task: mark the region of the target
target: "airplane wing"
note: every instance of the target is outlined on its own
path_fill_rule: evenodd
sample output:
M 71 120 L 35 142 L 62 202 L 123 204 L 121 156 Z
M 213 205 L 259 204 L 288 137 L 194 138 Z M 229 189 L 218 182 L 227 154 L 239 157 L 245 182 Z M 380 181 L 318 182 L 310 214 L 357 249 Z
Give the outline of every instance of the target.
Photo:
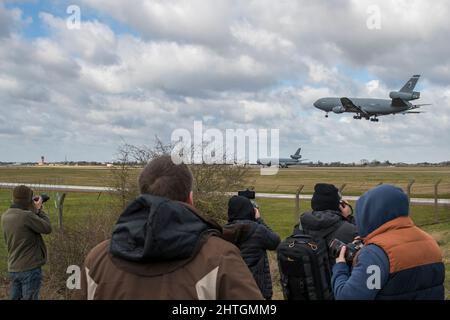
M 359 113 L 363 115 L 369 116 L 369 114 L 359 107 L 354 104 L 349 98 L 344 97 L 340 99 L 342 105 L 345 109 L 346 111 L 355 112 Z

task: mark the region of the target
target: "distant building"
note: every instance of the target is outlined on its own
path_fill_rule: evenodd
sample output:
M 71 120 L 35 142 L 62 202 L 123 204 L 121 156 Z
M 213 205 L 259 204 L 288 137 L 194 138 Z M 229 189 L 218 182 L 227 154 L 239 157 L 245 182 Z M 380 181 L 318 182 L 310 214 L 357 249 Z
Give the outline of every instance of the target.
M 45 157 L 43 156 L 41 156 L 41 161 L 37 164 L 41 166 L 45 165 Z

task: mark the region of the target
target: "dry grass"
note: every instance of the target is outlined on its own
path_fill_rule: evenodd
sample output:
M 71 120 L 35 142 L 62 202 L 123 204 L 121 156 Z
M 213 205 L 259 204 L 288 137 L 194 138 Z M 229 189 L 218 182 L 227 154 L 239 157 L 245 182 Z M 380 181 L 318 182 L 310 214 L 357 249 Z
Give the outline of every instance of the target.
M 443 255 L 443 260 L 446 266 L 446 278 L 445 282 L 446 286 L 446 299 L 450 301 L 450 242 L 450 223 L 446 223 L 448 224 L 444 224 L 430 227 L 429 230 L 430 233 L 438 243 L 442 251 Z

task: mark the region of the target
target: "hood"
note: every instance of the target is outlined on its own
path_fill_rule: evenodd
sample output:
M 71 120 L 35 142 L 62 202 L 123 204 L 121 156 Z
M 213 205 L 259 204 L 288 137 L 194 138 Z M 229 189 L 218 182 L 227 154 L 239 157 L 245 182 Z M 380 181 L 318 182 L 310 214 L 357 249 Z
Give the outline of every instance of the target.
M 319 211 L 307 212 L 303 214 L 300 218 L 301 223 L 303 228 L 314 231 L 321 230 L 329 228 L 337 223 L 343 219 L 340 212 L 329 210 L 324 211 Z
M 129 205 L 121 215 L 113 230 L 110 247 L 110 253 L 115 257 L 134 262 L 153 262 L 181 260 L 193 257 L 201 245 L 203 236 L 213 229 L 221 233 L 221 226 L 200 216 L 193 207 L 183 203 L 156 196 L 146 195 L 141 195 Z
M 237 220 L 248 220 L 255 221 L 255 211 L 253 205 L 249 199 L 245 197 L 241 196 L 234 196 L 229 200 L 228 207 L 228 221 L 231 222 Z
M 384 224 L 399 217 L 405 216 L 409 216 L 409 201 L 407 196 L 400 188 L 390 185 L 381 185 L 369 191 L 360 197 L 356 204 L 356 225 L 358 233 L 362 238 L 364 238 Z

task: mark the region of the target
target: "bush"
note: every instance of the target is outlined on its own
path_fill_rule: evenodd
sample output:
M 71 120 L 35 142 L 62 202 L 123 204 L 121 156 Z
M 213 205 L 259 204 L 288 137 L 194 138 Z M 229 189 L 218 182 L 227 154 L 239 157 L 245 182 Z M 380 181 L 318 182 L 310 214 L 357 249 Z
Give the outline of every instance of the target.
M 119 212 L 95 212 L 91 214 L 85 219 L 77 223 L 72 227 L 61 230 L 55 230 L 49 237 L 47 243 L 49 253 L 47 267 L 49 271 L 44 274 L 48 275 L 44 280 L 44 284 L 41 293 L 43 299 L 72 299 L 76 290 L 68 290 L 66 286 L 66 281 L 69 275 L 66 272 L 68 266 L 75 265 L 82 267 L 85 258 L 91 249 L 103 241 L 111 237 L 112 229 L 117 219 Z

